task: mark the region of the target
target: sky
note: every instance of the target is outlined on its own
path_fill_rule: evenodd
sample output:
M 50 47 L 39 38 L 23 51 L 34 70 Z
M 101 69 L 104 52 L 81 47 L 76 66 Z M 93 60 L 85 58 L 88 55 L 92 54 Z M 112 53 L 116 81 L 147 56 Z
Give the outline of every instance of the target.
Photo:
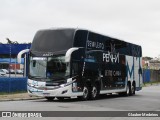
M 160 54 L 160 0 L 0 0 L 0 42 L 7 43 L 6 38 L 8 38 L 12 41 L 25 42 L 32 42 L 34 36 L 36 32 L 40 29 L 47 29 L 56 27 L 61 27 L 82 28 L 90 30 L 108 36 L 120 39 L 129 42 L 137 44 L 142 46 L 143 56 L 158 57 Z

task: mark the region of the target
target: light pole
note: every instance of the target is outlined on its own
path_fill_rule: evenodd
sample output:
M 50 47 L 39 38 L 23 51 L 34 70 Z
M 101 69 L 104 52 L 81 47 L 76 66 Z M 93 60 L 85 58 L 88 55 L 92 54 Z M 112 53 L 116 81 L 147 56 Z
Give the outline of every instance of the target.
M 9 76 L 10 78 L 10 73 L 11 61 L 11 43 L 12 43 L 10 39 L 8 38 L 6 38 L 7 42 L 9 45 L 9 55 L 10 59 L 9 66 Z
M 10 77 L 10 70 L 11 58 L 11 42 L 9 38 L 6 38 L 7 42 L 8 40 L 9 48 L 9 55 L 10 53 L 9 57 L 10 56 L 9 69 L 9 79 Z M 9 80 L 9 93 L 10 93 L 10 89 L 11 85 L 10 84 L 11 84 Z

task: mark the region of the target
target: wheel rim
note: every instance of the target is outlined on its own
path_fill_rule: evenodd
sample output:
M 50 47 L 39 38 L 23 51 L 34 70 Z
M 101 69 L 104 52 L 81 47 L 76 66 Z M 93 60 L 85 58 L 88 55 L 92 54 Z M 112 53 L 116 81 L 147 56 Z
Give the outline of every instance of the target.
M 83 97 L 86 98 L 87 98 L 88 94 L 88 91 L 87 87 L 84 87 L 83 92 Z
M 129 85 L 127 85 L 127 95 L 129 95 Z
M 92 96 L 94 99 L 97 95 L 97 88 L 94 86 L 92 90 Z

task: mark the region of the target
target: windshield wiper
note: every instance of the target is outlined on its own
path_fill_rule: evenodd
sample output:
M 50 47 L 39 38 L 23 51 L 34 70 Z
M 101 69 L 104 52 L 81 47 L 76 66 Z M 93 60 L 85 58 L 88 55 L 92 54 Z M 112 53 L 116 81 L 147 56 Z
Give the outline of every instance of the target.
M 36 79 L 40 78 L 44 78 L 41 76 L 33 76 L 29 75 L 29 78 L 38 78 Z
M 57 76 L 53 75 L 55 76 L 51 76 L 48 78 L 55 79 L 59 79 L 57 80 L 61 79 L 65 79 L 66 78 L 61 76 Z

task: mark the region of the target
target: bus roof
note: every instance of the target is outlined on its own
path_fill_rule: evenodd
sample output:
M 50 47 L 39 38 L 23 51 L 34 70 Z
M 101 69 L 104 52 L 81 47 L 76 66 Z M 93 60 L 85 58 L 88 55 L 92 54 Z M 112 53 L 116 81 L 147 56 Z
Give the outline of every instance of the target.
M 36 34 L 33 40 L 31 47 L 31 51 L 34 52 L 42 54 L 43 53 L 50 53 L 48 52 L 55 54 L 65 54 L 65 52 L 69 49 L 73 47 L 86 47 L 87 41 L 88 40 L 93 39 L 91 38 L 97 39 L 94 41 L 104 41 L 106 45 L 106 41 L 112 41 L 121 42 L 129 44 L 129 47 L 133 45 L 139 47 L 141 50 L 141 46 L 137 45 L 114 38 L 97 33 L 88 30 L 76 28 L 57 28 L 55 29 L 49 29 L 39 30 Z M 88 37 L 88 33 L 90 34 L 89 39 Z M 91 36 L 95 36 L 96 37 L 91 37 Z

